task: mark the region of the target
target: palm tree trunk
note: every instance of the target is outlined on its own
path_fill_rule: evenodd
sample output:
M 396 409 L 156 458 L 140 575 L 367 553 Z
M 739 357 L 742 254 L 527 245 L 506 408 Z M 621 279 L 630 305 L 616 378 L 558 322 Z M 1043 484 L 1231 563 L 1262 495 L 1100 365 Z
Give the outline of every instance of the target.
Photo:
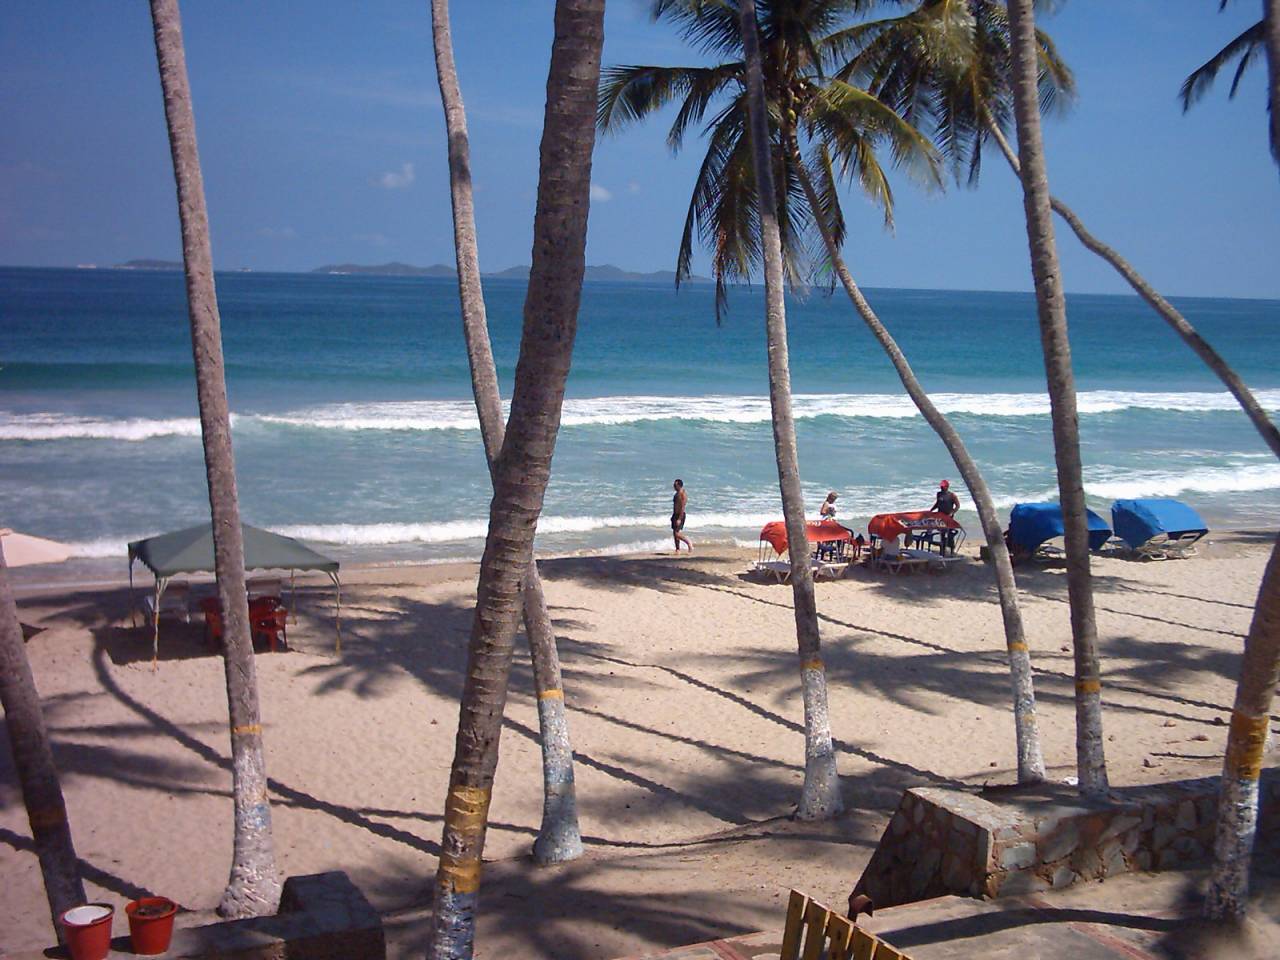
M 1065 528 L 1068 591 L 1074 651 L 1077 730 L 1076 745 L 1080 793 L 1099 796 L 1108 790 L 1102 724 L 1096 620 L 1093 599 L 1075 391 L 1067 329 L 1065 301 L 1055 243 L 1038 103 L 1038 61 L 1032 0 L 1008 0 L 1013 66 L 1013 87 L 1026 221 L 1051 410 L 1059 490 Z
M 1246 910 L 1250 864 L 1258 813 L 1258 786 L 1273 699 L 1280 670 L 1280 541 L 1278 537 L 1262 580 L 1251 626 L 1246 638 L 1226 750 L 1219 801 L 1214 861 L 1204 912 L 1212 919 L 1224 919 L 1243 916 Z
M 1090 233 L 1077 215 L 1063 201 L 1050 196 L 1051 207 L 1068 224 L 1085 247 L 1109 263 L 1207 365 L 1235 397 L 1274 454 L 1280 457 L 1280 433 L 1244 382 L 1177 309 L 1162 296 L 1116 251 Z M 989 115 L 984 113 L 984 121 L 987 129 L 1000 148 L 1015 175 L 1020 176 L 1020 163 L 1002 132 Z
M 178 198 L 190 324 L 214 544 L 216 577 L 224 624 L 224 658 L 233 767 L 234 823 L 234 851 L 229 880 L 217 910 L 223 917 L 236 918 L 273 913 L 279 903 L 281 888 L 274 857 L 255 663 L 249 625 L 241 522 L 239 513 L 219 317 L 214 280 L 209 229 L 177 0 L 150 0 L 155 41 Z
M 916 378 L 904 355 L 851 276 L 831 233 L 830 226 L 821 215 L 822 205 L 801 158 L 796 144 L 792 141 L 790 148 L 793 162 L 833 266 L 853 305 L 889 357 L 914 404 L 945 445 L 973 498 L 993 562 L 1011 672 L 1016 742 L 1018 783 L 1034 783 L 1044 781 L 1045 770 L 1036 717 L 1033 678 L 1011 560 L 992 498 L 986 483 L 955 429 L 933 403 Z
M 428 956 L 435 960 L 471 957 L 484 839 L 523 587 L 532 557 L 533 541 L 549 475 L 575 336 L 583 275 L 596 100 L 603 35 L 603 0 L 557 0 L 542 142 L 532 261 L 510 416 L 496 471 L 489 529 L 481 565 L 455 751 L 447 799 Z
M 492 353 L 479 268 L 466 117 L 453 56 L 450 30 L 448 0 L 431 0 L 435 57 L 449 143 L 449 163 L 457 270 L 464 332 L 478 417 L 491 476 L 502 447 L 504 428 L 496 368 Z M 531 558 L 525 581 L 523 607 L 525 630 L 530 646 L 539 715 L 543 765 L 544 801 L 541 828 L 533 846 L 535 861 L 545 864 L 575 860 L 583 851 L 577 816 L 573 762 L 556 640 L 536 564 Z
M 63 929 L 58 920 L 64 911 L 87 901 L 74 848 L 64 800 L 38 693 L 28 659 L 14 597 L 0 545 L 0 700 L 20 786 L 42 875 L 54 930 L 59 941 L 63 940 Z
M 1274 161 L 1280 166 L 1280 0 L 1264 0 L 1264 40 L 1266 51 L 1268 71 L 1268 98 L 1270 146 Z
M 766 325 L 770 395 L 775 450 L 788 543 L 805 716 L 806 757 L 804 783 L 796 817 L 803 820 L 834 818 L 843 808 L 828 711 L 826 683 L 808 548 L 791 397 L 783 281 L 782 253 L 770 153 L 770 144 L 754 0 L 745 0 L 740 5 L 740 26 L 747 69 L 747 100 L 762 237 L 766 302 Z

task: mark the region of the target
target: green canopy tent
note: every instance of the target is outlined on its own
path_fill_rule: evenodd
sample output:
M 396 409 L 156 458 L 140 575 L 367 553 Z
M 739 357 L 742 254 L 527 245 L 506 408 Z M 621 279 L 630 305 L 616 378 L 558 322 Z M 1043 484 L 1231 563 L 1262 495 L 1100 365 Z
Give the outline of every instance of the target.
M 208 523 L 128 543 L 130 589 L 133 593 L 133 563 L 140 560 L 155 576 L 155 591 L 153 653 L 158 656 L 158 642 L 160 602 L 169 580 L 177 574 L 215 572 L 212 524 Z M 293 571 L 314 570 L 325 572 L 335 586 L 335 629 L 337 633 L 337 647 L 340 652 L 340 594 L 339 563 L 317 552 L 299 540 L 243 524 L 242 529 L 246 570 L 276 569 Z

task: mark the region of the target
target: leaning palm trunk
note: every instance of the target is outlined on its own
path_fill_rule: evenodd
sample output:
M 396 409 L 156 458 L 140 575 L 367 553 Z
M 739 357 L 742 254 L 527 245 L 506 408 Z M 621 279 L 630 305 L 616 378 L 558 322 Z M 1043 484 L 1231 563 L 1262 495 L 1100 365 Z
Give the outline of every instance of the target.
M 224 624 L 224 659 L 233 768 L 234 824 L 234 851 L 229 880 L 217 910 L 222 916 L 232 918 L 273 913 L 279 903 L 281 888 L 274 857 L 254 656 L 249 626 L 241 523 L 238 504 L 217 299 L 215 292 L 209 229 L 177 0 L 151 0 L 155 41 L 178 198 L 190 324 L 213 533 L 216 577 Z
M 902 351 L 876 314 L 849 273 L 826 220 L 819 212 L 824 209 L 801 160 L 796 145 L 792 143 L 790 148 L 801 183 L 820 231 L 831 263 L 855 308 L 891 360 L 908 394 L 924 418 L 946 446 L 974 501 L 993 562 L 1011 672 L 1016 743 L 1018 783 L 1036 783 L 1044 780 L 1045 770 L 1036 717 L 1034 689 L 1030 660 L 1017 594 L 1017 588 L 1009 553 L 991 495 L 982 476 L 955 429 L 933 403 L 916 378 Z
M 1205 908 L 1207 916 L 1214 919 L 1240 917 L 1246 912 L 1249 870 L 1257 822 L 1259 781 L 1272 704 L 1280 668 L 1280 538 L 1278 538 L 1262 580 L 1251 626 L 1246 638 L 1227 744 L 1220 792 L 1213 868 Z
M 1268 75 L 1268 103 L 1271 153 L 1276 163 L 1280 166 L 1280 0 L 1264 0 L 1264 42 L 1266 51 Z
M 603 36 L 603 0 L 558 0 L 542 139 L 532 261 L 524 312 L 524 325 L 507 430 L 493 476 L 494 490 L 489 529 L 481 565 L 455 751 L 446 803 L 440 862 L 434 886 L 434 912 L 427 954 L 434 960 L 471 957 L 485 833 L 523 587 L 532 558 L 533 540 L 549 476 L 575 334 L 583 278 L 596 93 Z
M 765 282 L 768 365 L 774 443 L 789 551 L 805 720 L 806 757 L 803 789 L 795 816 L 805 820 L 834 818 L 843 808 L 832 738 L 813 582 L 807 549 L 807 542 L 790 387 L 780 231 L 778 226 L 754 0 L 745 0 L 740 5 L 740 26 L 747 70 L 748 112 L 761 227 Z
M 455 66 L 450 33 L 448 0 L 432 0 L 431 7 L 436 65 L 449 143 L 449 164 L 457 267 L 463 326 L 478 417 L 491 476 L 502 447 L 504 428 L 496 368 L 492 354 L 479 268 L 466 117 Z M 573 761 L 556 641 L 535 561 L 531 560 L 525 582 L 523 608 L 525 630 L 530 646 L 539 714 L 543 765 L 544 801 L 541 829 L 534 845 L 534 860 L 544 864 L 576 859 L 583 851 L 577 816 Z
M 0 698 L 14 762 L 42 875 L 54 930 L 59 940 L 63 940 L 63 929 L 58 919 L 63 912 L 87 901 L 74 848 L 63 796 L 37 689 L 27 656 L 20 621 L 0 546 Z
M 1053 210 L 1068 224 L 1085 247 L 1109 263 L 1207 365 L 1235 397 L 1271 450 L 1280 458 L 1280 433 L 1244 382 L 1177 309 L 1147 282 L 1119 253 L 1090 233 L 1075 212 L 1059 199 L 1051 196 L 1050 201 Z M 986 128 L 998 145 L 1015 174 L 1020 176 L 1021 166 L 1010 144 L 987 113 L 984 117 Z
M 1096 618 L 1094 610 L 1075 391 L 1067 329 L 1065 301 L 1055 243 L 1039 113 L 1037 48 L 1032 0 L 1008 0 L 1013 66 L 1013 88 L 1026 221 L 1050 402 L 1059 490 L 1065 530 L 1068 591 L 1075 663 L 1076 743 L 1080 793 L 1087 795 L 1100 795 L 1108 790 L 1102 729 Z

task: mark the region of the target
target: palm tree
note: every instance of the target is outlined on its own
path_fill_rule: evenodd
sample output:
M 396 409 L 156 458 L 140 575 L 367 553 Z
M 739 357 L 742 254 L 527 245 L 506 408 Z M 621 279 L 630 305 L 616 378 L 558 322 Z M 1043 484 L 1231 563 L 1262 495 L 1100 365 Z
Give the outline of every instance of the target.
M 532 558 L 533 541 L 549 475 L 573 347 L 584 271 L 596 91 L 603 38 L 603 0 L 557 0 L 540 161 L 531 268 L 524 310 L 524 324 L 507 429 L 496 464 L 489 530 L 482 558 L 454 758 L 447 797 L 428 956 L 436 960 L 471 957 L 483 847 L 515 636 L 522 605 L 522 590 Z
M 435 57 L 449 143 L 449 163 L 459 290 L 464 333 L 481 431 L 491 475 L 502 447 L 504 428 L 497 375 L 488 330 L 479 266 L 470 167 L 469 142 L 465 111 L 455 66 L 450 33 L 448 0 L 431 0 Z M 534 860 L 544 864 L 576 859 L 583 851 L 577 817 L 573 762 L 556 641 L 536 564 L 531 560 L 524 586 L 523 617 L 532 657 L 539 714 L 543 762 L 544 798 L 542 825 L 534 845 Z
M 1226 751 L 1219 801 L 1213 868 L 1205 908 L 1210 919 L 1228 919 L 1243 916 L 1247 907 L 1248 879 L 1258 813 L 1258 787 L 1271 710 L 1280 669 L 1280 542 L 1278 538 L 1263 576 L 1249 633 L 1246 637 Z
M 1038 49 L 1032 0 L 1009 0 L 1008 9 L 1011 43 L 1011 76 L 1030 255 L 1050 401 L 1059 491 L 1065 530 L 1068 592 L 1074 652 L 1077 726 L 1076 749 L 1080 793 L 1099 796 L 1108 790 L 1102 725 L 1096 618 L 1094 609 L 1075 391 L 1068 336 L 1065 301 L 1055 243 L 1040 121 Z
M 1247 28 L 1186 78 L 1180 90 L 1184 113 L 1211 88 L 1221 70 L 1234 60 L 1239 60 L 1228 95 L 1234 98 L 1244 74 L 1254 61 L 1265 52 L 1268 74 L 1268 88 L 1269 138 L 1271 153 L 1276 163 L 1280 166 L 1280 0 L 1263 0 L 1263 19 Z M 1230 0 L 1221 0 L 1219 10 L 1224 9 Z
M 241 521 L 239 513 L 218 308 L 214 280 L 209 229 L 177 0 L 151 0 L 154 36 L 177 191 L 197 392 L 213 531 L 216 577 L 224 624 L 224 659 L 233 768 L 234 850 L 229 880 L 217 910 L 223 917 L 236 918 L 273 913 L 278 905 L 281 887 L 274 856 L 254 655 L 249 626 Z
M 752 168 L 757 189 L 757 213 L 761 231 L 760 248 L 764 265 L 768 369 L 775 452 L 788 542 L 805 720 L 806 756 L 804 783 L 796 815 L 801 820 L 824 819 L 836 816 L 843 808 L 829 718 L 826 683 L 809 555 L 791 397 L 784 295 L 783 251 L 772 172 L 773 154 L 768 120 L 754 0 L 743 0 L 739 5 L 739 29 L 745 64 L 746 107 Z
M 774 166 L 795 192 L 779 205 L 780 217 L 790 216 L 796 225 L 781 234 L 790 241 L 792 275 L 799 274 L 800 235 L 808 225 L 817 228 L 829 263 L 861 316 L 888 354 L 909 395 L 949 450 L 973 497 L 992 554 L 1012 674 L 1019 781 L 1043 780 L 1044 770 L 1037 729 L 1031 669 L 1012 568 L 992 498 L 979 471 L 953 427 L 929 400 L 898 346 L 853 281 L 838 252 L 845 235 L 836 186 L 836 169 L 859 177 L 866 192 L 885 207 L 886 222 L 892 221 L 892 193 L 874 152 L 878 142 L 888 139 L 898 160 L 912 163 L 936 181 L 933 153 L 914 128 L 893 115 L 879 100 L 845 81 L 830 82 L 822 75 L 823 60 L 844 49 L 843 30 L 821 35 L 839 23 L 850 4 L 771 4 L 764 19 L 766 42 L 763 70 L 776 121 Z M 734 218 L 751 213 L 752 171 L 724 161 L 738 153 L 737 100 L 714 115 L 708 126 L 712 144 L 696 184 L 678 259 L 678 275 L 688 268 L 694 223 L 712 247 L 717 278 L 743 276 L 756 254 L 750 231 L 742 231 Z M 608 70 L 599 108 L 602 126 L 615 130 L 683 97 L 668 143 L 678 150 L 688 125 L 704 116 L 714 98 L 722 93 L 742 97 L 742 63 L 730 62 L 714 68 L 620 67 Z M 654 16 L 677 20 L 689 40 L 722 53 L 736 52 L 726 24 L 711 21 L 716 8 L 696 3 L 654 5 Z M 807 163 L 798 144 L 802 134 L 814 142 Z M 728 168 L 734 171 L 730 181 L 716 181 Z
M 87 901 L 73 843 L 64 800 L 38 693 L 25 649 L 25 643 L 4 559 L 3 549 L 0 545 L 0 698 L 12 753 L 41 871 L 54 929 L 59 940 L 63 940 L 63 929 L 58 919 L 64 911 Z
M 913 124 L 931 126 L 936 144 L 950 159 L 958 181 L 967 168 L 969 183 L 977 183 L 983 144 L 989 138 L 996 143 L 1015 175 L 1020 177 L 1020 164 L 1003 131 L 1012 123 L 1012 99 L 1009 26 L 1005 7 L 994 0 L 928 0 L 905 16 L 859 25 L 832 38 L 832 47 L 850 58 L 835 75 L 859 80 Z M 1060 199 L 1050 196 L 1051 208 L 1068 224 L 1085 247 L 1107 261 L 1209 367 L 1236 398 L 1272 451 L 1280 457 L 1280 433 L 1244 382 L 1182 314 L 1130 265 L 1118 252 L 1091 233 L 1078 215 Z M 1074 80 L 1047 33 L 1037 30 L 1041 110 L 1052 110 L 1074 91 Z

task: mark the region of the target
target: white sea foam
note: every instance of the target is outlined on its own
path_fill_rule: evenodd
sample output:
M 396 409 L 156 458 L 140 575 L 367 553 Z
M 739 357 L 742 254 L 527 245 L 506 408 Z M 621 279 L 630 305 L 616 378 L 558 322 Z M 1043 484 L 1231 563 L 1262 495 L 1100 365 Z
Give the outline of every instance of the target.
M 1097 479 L 1086 479 L 1085 490 L 1091 496 L 1108 499 L 1122 499 L 1153 496 L 1175 497 L 1187 493 L 1216 494 L 1242 492 L 1255 492 L 1280 488 L 1280 463 L 1239 466 L 1203 467 L 1183 471 L 1159 470 L 1107 475 L 1096 475 Z
M 356 546 L 408 543 L 439 543 L 483 539 L 489 530 L 487 518 L 443 522 L 303 525 L 271 527 L 277 533 L 317 542 Z M 669 517 L 664 515 L 637 515 L 633 516 L 543 516 L 538 523 L 538 534 L 588 534 L 604 530 L 669 528 Z M 690 516 L 687 530 L 757 528 L 777 516 L 765 513 L 748 513 L 718 512 Z
M 134 442 L 169 436 L 200 437 L 200 424 L 197 418 L 149 419 L 144 418 L 110 419 L 80 417 L 46 413 L 0 415 L 0 440 L 41 441 L 100 439 Z
M 129 541 L 140 539 L 141 535 L 128 537 L 108 537 L 87 541 L 73 542 L 66 544 L 73 558 L 125 558 L 127 554 Z
M 434 431 L 471 431 L 479 428 L 473 405 L 468 399 L 331 404 L 277 414 L 233 414 L 233 425 L 322 430 L 427 432 Z M 566 400 L 561 423 L 565 428 L 602 427 L 674 420 L 750 425 L 770 422 L 770 406 L 766 396 L 712 396 L 695 397 L 623 396 Z M 148 419 L 109 419 L 38 413 L 0 415 L 0 440 L 39 441 L 81 439 L 139 441 L 168 436 L 199 437 L 199 422 L 194 418 Z M 1226 392 L 1089 391 L 1078 394 L 1077 405 L 1081 415 L 1099 415 L 1137 409 L 1193 413 L 1237 410 L 1236 400 Z M 821 417 L 905 419 L 919 416 L 911 400 L 900 394 L 803 394 L 794 396 L 794 415 L 801 420 Z M 942 413 L 997 417 L 1046 416 L 1050 409 L 1047 395 L 1034 393 L 938 393 L 930 396 Z M 1280 390 L 1263 390 L 1256 395 L 1263 407 L 1280 411 Z

